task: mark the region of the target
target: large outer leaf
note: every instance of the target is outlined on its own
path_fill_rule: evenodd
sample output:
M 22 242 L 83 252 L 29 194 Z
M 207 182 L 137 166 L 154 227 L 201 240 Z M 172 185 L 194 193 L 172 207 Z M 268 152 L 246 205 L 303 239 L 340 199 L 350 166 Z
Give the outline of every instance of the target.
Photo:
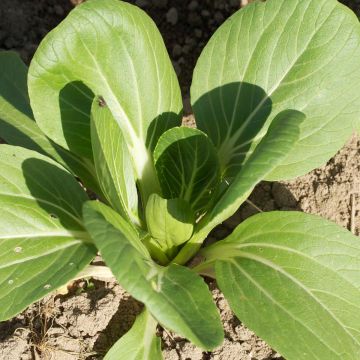
M 99 106 L 100 99 L 96 99 L 93 104 L 92 108 L 91 127 L 91 136 L 94 155 L 94 161 L 100 185 L 109 203 L 115 209 L 125 218 L 135 224 L 140 225 L 138 210 L 138 197 L 133 167 L 127 147 L 120 129 L 107 106 Z
M 218 148 L 223 166 L 228 167 L 229 175 L 235 175 L 265 131 L 272 120 L 279 112 L 290 108 L 304 112 L 307 120 L 302 124 L 300 140 L 278 169 L 271 175 L 270 179 L 287 179 L 301 175 L 324 163 L 345 143 L 353 130 L 353 123 L 359 129 L 360 108 L 358 104 L 360 96 L 360 26 L 355 14 L 335 0 L 268 0 L 264 2 L 257 1 L 242 9 L 225 22 L 207 44 L 196 66 L 191 92 L 192 102 L 198 128 L 208 133 Z
M 83 202 L 87 199 L 86 194 L 70 173 L 50 159 L 35 152 L 18 147 L 6 145 L 0 145 L 0 206 L 1 210 L 0 225 L 0 319 L 4 320 L 14 315 L 36 300 L 70 280 L 83 268 L 87 265 L 96 253 L 96 249 L 88 243 L 89 238 L 81 223 L 81 211 Z
M 219 259 L 215 265 L 217 281 L 239 319 L 267 341 L 287 359 L 352 360 L 360 358 L 360 244 L 359 239 L 339 226 L 315 216 L 297 212 L 273 212 L 256 215 L 245 221 L 225 240 L 205 250 L 204 255 L 213 260 Z
M 134 231 L 125 223 L 123 219 L 110 208 L 98 202 L 87 202 L 83 210 L 85 225 L 106 262 L 119 282 L 132 296 L 145 304 L 153 316 L 164 326 L 187 338 L 200 347 L 210 350 L 219 345 L 223 339 L 223 333 L 219 315 L 208 288 L 202 279 L 188 268 L 173 264 L 167 267 L 162 267 L 153 262 L 148 254 L 141 250 L 142 244 Z
M 158 174 L 163 194 L 165 198 L 182 198 L 190 204 L 197 215 L 201 214 L 209 207 L 209 203 L 219 183 L 220 175 L 218 158 L 214 147 L 210 139 L 202 132 L 196 129 L 185 127 L 176 127 L 165 132 L 160 138 L 155 148 L 154 155 L 155 166 Z
M 162 360 L 161 345 L 161 339 L 156 336 L 156 330 L 157 324 L 156 320 L 152 318 L 151 314 L 145 309 L 137 318 L 131 329 L 122 338 L 117 341 L 109 351 L 104 358 L 104 360 Z
M 221 223 L 235 213 L 242 203 L 247 199 L 254 187 L 276 168 L 293 147 L 299 136 L 299 125 L 304 119 L 304 115 L 297 111 L 288 110 L 279 113 L 270 126 L 267 133 L 262 139 L 250 157 L 230 185 L 221 195 L 215 203 L 214 207 L 202 218 L 195 229 L 194 234 L 187 244 L 183 247 L 173 262 L 182 264 L 189 260 L 197 251 L 206 237 L 214 227 Z
M 100 194 L 101 192 L 98 187 L 94 166 L 91 160 L 79 157 L 74 154 L 55 144 L 44 135 L 34 120 L 28 97 L 27 88 L 27 68 L 20 58 L 19 55 L 13 52 L 0 52 L 0 138 L 2 138 L 9 144 L 24 147 L 28 149 L 37 151 L 42 154 L 49 156 L 65 167 L 74 174 L 80 177 L 86 186 Z
M 180 122 L 179 113 L 182 107 L 182 101 L 178 81 L 160 34 L 152 20 L 140 9 L 130 4 L 116 0 L 91 0 L 79 6 L 54 30 L 49 33 L 40 45 L 32 61 L 29 72 L 29 92 L 32 106 L 36 120 L 47 136 L 64 147 L 69 148 L 68 143 L 73 141 L 72 133 L 66 134 L 61 127 L 63 122 L 59 101 L 59 94 L 69 82 L 81 81 L 98 96 L 102 96 L 121 129 L 130 151 L 138 178 L 150 181 L 154 176 L 148 149 L 153 147 L 160 132 Z M 66 123 L 75 131 L 79 131 L 77 121 Z

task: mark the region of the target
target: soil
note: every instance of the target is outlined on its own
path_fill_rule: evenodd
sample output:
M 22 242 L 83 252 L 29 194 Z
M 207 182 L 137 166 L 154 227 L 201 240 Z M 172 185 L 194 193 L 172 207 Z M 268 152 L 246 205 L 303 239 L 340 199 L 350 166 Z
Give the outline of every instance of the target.
M 126 293 L 115 281 L 105 282 L 100 279 L 93 279 L 86 281 L 77 281 L 67 296 L 50 295 L 10 320 L 0 323 L 0 360 L 52 359 L 57 360 L 101 359 L 114 342 L 130 328 L 143 306 Z M 264 182 L 258 185 L 247 202 L 229 219 L 211 233 L 207 241 L 212 242 L 225 237 L 243 220 L 259 211 L 284 210 L 298 210 L 323 216 L 350 230 L 356 235 L 360 235 L 360 138 L 354 135 L 343 149 L 323 167 L 293 181 L 277 183 Z M 186 105 L 192 70 L 201 49 L 216 28 L 239 7 L 239 0 L 201 0 L 196 1 L 166 0 L 130 0 L 145 9 L 159 26 L 179 77 Z M 57 25 L 79 0 L 0 0 L 0 49 L 11 49 L 19 52 L 25 62 L 29 62 L 38 44 L 47 32 Z M 234 315 L 214 282 L 208 283 L 220 312 L 225 331 L 225 340 L 223 345 L 211 353 L 204 352 L 178 336 L 159 329 L 159 335 L 163 338 L 163 357 L 168 360 L 199 360 L 212 359 L 221 360 L 282 359 L 279 355 L 240 322 Z M 360 1 L 342 1 L 356 12 L 360 15 Z

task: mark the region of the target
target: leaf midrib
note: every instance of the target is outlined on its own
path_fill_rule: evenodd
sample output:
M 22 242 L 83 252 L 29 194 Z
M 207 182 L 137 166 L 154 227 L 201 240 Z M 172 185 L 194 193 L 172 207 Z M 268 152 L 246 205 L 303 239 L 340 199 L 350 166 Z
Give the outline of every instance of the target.
M 95 67 L 97 73 L 101 79 L 104 87 L 108 90 L 108 92 L 111 97 L 111 101 L 116 107 L 117 111 L 113 115 L 117 121 L 120 127 L 121 122 L 121 115 L 125 121 L 126 127 L 132 140 L 132 142 L 136 144 L 138 140 L 138 137 L 134 129 L 128 116 L 119 102 L 113 90 L 106 77 L 103 73 L 97 59 L 94 55 L 90 50 L 87 45 L 83 40 L 81 34 L 78 33 L 78 29 L 72 25 L 73 30 L 77 33 L 80 41 L 86 51 L 92 60 Z M 81 16 L 83 19 L 88 20 L 83 16 Z M 76 15 L 80 16 L 79 13 Z M 97 31 L 95 27 L 95 32 Z
M 327 21 L 335 9 L 335 6 L 326 18 L 317 28 L 312 35 L 307 43 L 299 55 L 298 53 L 288 68 L 284 72 L 283 76 L 277 82 L 269 91 L 269 92 L 259 103 L 255 108 L 248 116 L 244 121 L 240 128 L 236 130 L 232 136 L 228 131 L 227 138 L 221 143 L 228 147 L 228 142 L 231 142 L 231 146 L 234 147 L 236 143 L 237 139 L 239 139 L 244 132 L 246 128 L 249 123 L 257 114 L 267 100 L 271 98 L 271 97 L 278 89 L 281 85 L 284 80 L 292 70 L 294 66 L 304 54 L 308 49 L 309 46 L 319 30 Z M 243 78 L 245 78 L 247 70 L 245 70 Z M 238 108 L 235 104 L 233 108 Z M 220 151 L 224 145 L 221 145 Z M 231 128 L 232 127 L 233 123 L 231 123 Z
M 269 248 L 271 248 L 277 250 L 282 250 L 288 252 L 293 253 L 297 255 L 308 259 L 320 266 L 329 270 L 333 273 L 339 276 L 351 286 L 358 290 L 356 286 L 347 279 L 342 276 L 338 271 L 338 270 L 333 268 L 328 265 L 317 260 L 316 257 L 312 257 L 309 255 L 305 253 L 295 249 L 286 246 L 264 243 L 259 242 L 259 243 L 253 242 L 255 243 L 248 243 L 235 246 L 236 249 L 240 249 L 248 247 Z M 233 245 L 235 244 L 230 242 L 226 244 L 229 245 L 229 244 Z M 318 238 L 324 239 L 323 238 L 319 236 Z M 239 253 L 243 253 L 241 250 Z M 337 255 L 335 254 L 329 254 L 332 255 Z M 326 254 L 322 254 L 320 255 L 324 255 Z M 234 257 L 236 256 L 232 256 L 230 257 Z M 278 234 L 280 233 L 275 233 Z

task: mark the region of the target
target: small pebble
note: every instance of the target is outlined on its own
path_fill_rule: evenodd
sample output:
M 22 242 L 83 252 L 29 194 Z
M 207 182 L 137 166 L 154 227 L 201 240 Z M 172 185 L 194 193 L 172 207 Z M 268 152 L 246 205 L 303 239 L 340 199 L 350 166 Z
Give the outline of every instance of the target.
M 192 0 L 188 6 L 188 10 L 193 11 L 197 9 L 198 7 L 198 2 L 194 0 L 193 1 Z
M 182 51 L 184 54 L 188 54 L 190 52 L 191 46 L 189 45 L 185 45 L 182 47 Z
M 178 12 L 176 8 L 175 7 L 171 7 L 173 8 L 170 8 L 166 15 L 166 21 L 173 25 L 176 25 L 178 21 Z
M 197 38 L 201 38 L 203 33 L 202 34 L 202 30 L 197 28 L 197 29 L 194 30 L 194 33 Z
M 208 17 L 212 14 L 207 10 L 205 9 L 201 11 L 201 15 L 204 17 Z
M 172 51 L 172 55 L 175 57 L 179 57 L 182 53 L 183 51 L 182 47 L 178 44 L 175 44 Z
M 186 37 L 185 42 L 185 44 L 190 45 L 188 46 L 193 47 L 197 45 L 197 41 L 192 37 Z
M 54 7 L 54 11 L 56 15 L 63 16 L 64 14 L 64 9 L 59 5 L 55 5 Z

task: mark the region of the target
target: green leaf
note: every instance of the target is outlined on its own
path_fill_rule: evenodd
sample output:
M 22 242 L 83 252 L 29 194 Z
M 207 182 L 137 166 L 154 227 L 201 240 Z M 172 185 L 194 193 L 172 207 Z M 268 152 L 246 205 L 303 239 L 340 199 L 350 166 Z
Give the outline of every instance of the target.
M 101 99 L 96 99 L 93 104 L 92 108 L 91 127 L 91 136 L 96 170 L 100 185 L 109 203 L 115 209 L 125 218 L 137 225 L 140 225 L 138 210 L 138 197 L 133 167 L 127 147 L 120 129 L 107 106 L 105 104 L 101 105 Z
M 360 352 L 360 243 L 358 238 L 339 226 L 316 216 L 295 212 L 272 212 L 257 215 L 240 224 L 228 238 L 205 250 L 203 255 L 215 261 L 217 282 L 238 317 L 242 321 L 284 356 L 288 360 L 314 359 L 325 360 L 331 359 L 348 360 L 359 359 Z
M 33 119 L 33 115 L 30 106 L 27 91 L 27 68 L 20 58 L 19 55 L 13 52 L 0 52 L 0 65 L 1 69 L 0 76 L 0 137 L 4 139 L 8 144 L 25 147 L 51 157 L 81 179 L 87 187 L 100 194 L 102 194 L 98 187 L 94 166 L 89 159 L 81 158 L 59 146 L 54 143 L 45 136 Z
M 58 105 L 60 109 L 61 119 L 61 124 L 59 124 L 59 128 L 63 133 L 67 143 L 65 148 L 70 150 L 73 153 L 79 156 L 87 158 L 92 160 L 93 157 L 90 134 L 90 113 L 94 95 L 90 89 L 80 81 L 68 82 L 59 92 Z M 40 128 L 42 124 L 38 122 Z
M 57 161 L 75 176 L 79 178 L 86 188 L 89 189 L 95 193 L 100 197 L 104 197 L 97 178 L 95 167 L 92 161 L 88 159 L 80 157 L 71 152 L 64 149 L 51 141 L 51 143 L 56 151 L 59 155 L 62 161 Z M 37 126 L 37 130 L 41 131 L 40 130 Z M 56 160 L 58 158 L 53 158 Z
M 159 241 L 160 244 L 164 244 L 165 249 L 170 249 L 179 245 L 189 240 L 192 234 L 195 220 L 191 207 L 187 202 L 181 199 L 164 199 L 156 194 L 152 194 L 149 198 L 146 208 L 146 220 L 149 231 L 152 237 Z
M 27 144 L 33 142 L 40 142 L 40 148 L 42 144 L 53 153 L 53 147 L 47 138 L 43 135 L 41 131 L 37 131 L 31 134 L 31 130 L 35 130 L 34 126 L 28 125 L 28 119 L 33 120 L 33 115 L 29 101 L 27 85 L 27 78 L 28 72 L 26 66 L 17 54 L 10 52 L 0 52 L 0 59 L 1 69 L 0 78 L 2 81 L 0 88 L 0 95 L 2 98 L 0 101 L 0 117 L 6 120 L 8 126 L 15 126 L 14 132 L 18 129 L 25 130 L 26 135 L 34 135 L 29 139 L 21 139 Z M 81 157 L 92 160 L 92 152 L 90 138 L 90 119 L 89 117 L 93 96 L 90 90 L 81 83 L 75 81 L 67 84 L 60 92 L 58 99 L 58 105 L 61 111 L 62 121 L 59 125 L 59 129 L 64 132 L 68 141 L 66 148 Z M 41 99 L 41 107 L 45 106 L 46 102 L 46 96 Z M 51 114 L 48 114 L 50 120 L 51 120 Z M 25 125 L 21 124 L 25 121 Z M 6 132 L 10 132 L 9 128 Z
M 32 112 L 29 101 L 27 90 L 27 68 L 17 53 L 10 51 L 0 51 L 0 60 L 1 70 L 0 75 L 1 83 L 0 81 L 1 112 L 1 116 L 12 116 L 10 109 L 12 109 L 14 113 L 22 114 L 28 118 L 32 118 Z M 4 110 L 10 110 L 7 112 Z
M 127 333 L 114 344 L 104 358 L 104 360 L 162 360 L 161 345 L 161 339 L 156 336 L 156 332 L 157 322 L 152 317 L 150 313 L 145 309 L 137 318 L 134 324 L 128 333 Z
M 49 33 L 41 43 L 31 63 L 29 71 L 29 92 L 33 111 L 37 122 L 47 136 L 65 148 L 69 148 L 69 143 L 76 142 L 76 137 L 65 133 L 62 127 L 63 121 L 59 99 L 60 93 L 67 84 L 80 81 L 90 89 L 97 96 L 101 96 L 113 115 L 122 132 L 132 158 L 137 178 L 148 187 L 157 187 L 155 172 L 152 165 L 151 152 L 160 133 L 180 122 L 179 114 L 182 108 L 182 100 L 176 75 L 160 34 L 152 20 L 142 10 L 128 3 L 116 0 L 93 0 L 76 7 L 58 27 Z M 70 118 L 67 122 L 68 129 L 81 130 L 76 121 Z
M 33 120 L 33 116 L 27 92 L 27 68 L 18 55 L 14 52 L 3 52 L 0 52 L 0 67 L 1 65 L 0 80 L 0 137 L 12 145 L 22 146 L 27 148 L 55 158 L 57 162 L 61 162 L 61 158 L 56 151 L 51 143 L 42 133 Z
M 105 215 L 111 213 L 121 221 L 121 217 L 109 208 L 99 202 L 87 202 L 83 209 L 85 225 L 106 262 L 121 285 L 135 298 L 144 303 L 156 320 L 165 327 L 187 338 L 195 344 L 207 350 L 211 350 L 220 344 L 223 339 L 223 331 L 218 312 L 208 288 L 204 281 L 196 274 L 188 268 L 173 264 L 167 267 L 161 267 L 151 260 L 150 255 L 138 250 L 142 244 L 138 238 L 136 245 L 136 233 L 128 234 L 129 226 L 123 229 L 108 222 Z
M 174 260 L 177 263 L 182 264 L 188 261 L 199 249 L 203 241 L 213 228 L 234 214 L 239 207 L 248 197 L 256 185 L 270 174 L 287 155 L 291 151 L 299 136 L 300 131 L 299 126 L 304 119 L 304 114 L 297 111 L 288 110 L 279 113 L 270 126 L 265 136 L 264 136 L 238 174 L 228 187 L 223 192 L 217 200 L 214 207 L 203 217 L 196 228 L 192 237 L 189 241 L 181 250 Z
M 87 265 L 96 254 L 96 250 L 89 242 L 89 237 L 82 224 L 81 217 L 82 205 L 87 198 L 86 194 L 71 174 L 50 159 L 36 152 L 13 146 L 0 145 L 0 205 L 1 209 L 0 226 L 0 319 L 5 320 L 18 313 L 28 305 L 71 280 L 81 270 Z
M 190 204 L 197 215 L 202 213 L 207 209 L 217 187 L 219 182 L 220 176 L 218 159 L 215 148 L 207 136 L 202 132 L 196 129 L 184 127 L 176 127 L 165 132 L 160 138 L 154 152 L 154 159 L 156 168 L 163 193 L 165 198 L 182 198 Z
M 206 46 L 195 68 L 191 92 L 192 102 L 198 128 L 208 133 L 219 151 L 222 167 L 226 169 L 229 176 L 236 175 L 277 114 L 283 110 L 292 109 L 304 112 L 307 120 L 302 124 L 300 139 L 269 179 L 287 179 L 302 175 L 324 163 L 342 147 L 355 128 L 359 129 L 360 108 L 358 104 L 360 95 L 360 26 L 355 14 L 336 0 L 268 0 L 264 2 L 257 1 L 237 12 L 219 28 Z
M 100 216 L 102 220 L 108 223 L 113 227 L 122 233 L 122 234 L 131 245 L 133 247 L 139 252 L 144 259 L 149 258 L 149 254 L 147 249 L 144 245 L 140 240 L 141 236 L 132 225 L 111 208 L 102 203 L 95 201 L 93 201 L 84 206 L 85 210 L 96 215 L 96 218 Z M 85 218 L 85 226 L 88 228 L 87 222 L 91 220 L 91 215 L 87 216 L 84 212 L 83 208 L 83 215 Z M 90 235 L 94 237 L 91 233 Z M 85 209 L 89 208 L 89 210 Z M 99 215 L 97 213 L 99 211 Z

